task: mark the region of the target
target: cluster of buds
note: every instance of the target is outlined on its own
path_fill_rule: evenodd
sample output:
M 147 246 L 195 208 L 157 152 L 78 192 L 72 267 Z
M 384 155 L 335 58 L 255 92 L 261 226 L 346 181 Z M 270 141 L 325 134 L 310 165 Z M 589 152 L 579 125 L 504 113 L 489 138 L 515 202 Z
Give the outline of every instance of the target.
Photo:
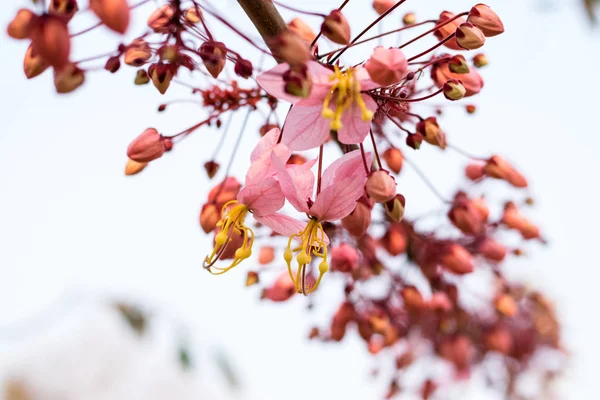
M 505 30 L 499 17 L 484 3 L 458 13 L 443 11 L 438 18 L 419 21 L 415 12 L 405 12 L 401 28 L 366 38 L 368 30 L 399 9 L 406 1 L 376 0 L 372 3 L 376 16 L 370 27 L 354 36 L 343 6 L 325 13 L 305 12 L 279 2 L 264 0 L 241 1 L 265 40 L 258 44 L 216 7 L 202 7 L 203 2 L 167 0 L 148 16 L 146 32 L 129 43 L 118 45 L 113 52 L 76 61 L 70 59 L 71 40 L 103 26 L 122 35 L 128 28 L 131 8 L 125 0 L 89 0 L 89 8 L 100 20 L 95 26 L 77 33 L 69 32 L 69 23 L 79 12 L 76 0 L 55 0 L 39 14 L 21 9 L 7 27 L 10 37 L 31 41 L 23 63 L 26 76 L 32 78 L 53 67 L 57 92 L 72 92 L 83 83 L 86 71 L 120 72 L 122 63 L 136 70 L 131 75 L 136 86 L 152 83 L 160 95 L 167 95 L 172 84 L 187 86 L 205 115 L 185 131 L 167 135 L 154 128 L 147 128 L 128 147 L 126 175 L 137 174 L 195 131 L 212 128 L 224 137 L 230 124 L 221 122 L 242 110 L 262 120 L 243 184 L 230 174 L 230 168 L 208 194 L 198 217 L 203 232 L 213 235 L 213 248 L 204 260 L 204 269 L 217 276 L 255 257 L 261 267 L 247 272 L 246 286 L 261 286 L 261 299 L 278 302 L 313 293 L 327 281 L 328 271 L 345 282 L 343 298 L 327 329 L 312 329 L 310 338 L 341 341 L 354 327 L 370 352 L 376 354 L 386 347 L 397 353 L 396 374 L 391 378 L 388 398 L 402 391 L 401 377 L 428 345 L 434 355 L 451 363 L 462 378 L 482 363 L 487 354 L 493 352 L 504 354 L 510 380 L 516 379 L 536 350 L 544 346 L 560 349 L 559 326 L 551 306 L 541 295 L 506 280 L 499 263 L 524 253 L 520 247 L 503 242 L 503 231 L 517 231 L 523 241 L 543 241 L 539 228 L 519 210 L 517 197 L 502 204 L 487 204 L 485 197 L 460 190 L 449 201 L 429 180 L 425 181 L 442 201 L 452 235 L 404 212 L 410 192 L 401 176 L 405 161 L 423 175 L 406 155 L 429 145 L 442 151 L 457 151 L 470 159 L 465 174 L 475 185 L 487 178 L 508 182 L 516 191 L 527 187 L 526 178 L 500 156 L 472 157 L 452 143 L 441 118 L 446 105 L 479 94 L 485 83 L 478 70 L 489 63 L 484 53 L 465 56 Z M 461 277 L 489 270 L 496 280 L 485 312 L 466 307 L 460 295 L 464 287 Z M 368 45 L 400 33 L 403 41 L 394 47 L 372 46 L 366 61 L 352 62 L 343 57 L 348 49 Z M 242 39 L 233 46 L 217 40 L 208 20 L 220 21 Z M 240 55 L 250 49 L 271 55 L 278 65 L 268 70 Z M 282 26 L 277 6 L 320 20 L 317 32 L 299 16 Z M 210 180 L 220 175 L 219 150 L 228 144 L 223 139 L 204 165 Z M 424 380 L 419 395 L 428 400 L 444 383 L 432 376 Z M 373 298 L 360 283 L 375 279 L 388 281 L 387 290 Z M 204 78 L 204 85 L 182 83 L 182 68 Z M 437 38 L 436 43 L 423 51 L 411 51 L 411 45 L 423 38 Z M 281 102 L 291 103 L 284 121 L 280 123 L 277 112 Z M 407 268 L 421 276 L 421 287 L 408 279 Z M 321 54 L 318 41 L 328 40 L 334 49 Z M 229 152 L 228 165 L 236 157 L 240 139 Z M 101 60 L 105 68 L 84 68 L 84 64 Z M 282 212 L 286 203 L 297 211 L 293 216 Z M 307 150 L 319 150 L 317 159 L 308 158 Z M 161 104 L 158 111 L 164 111 L 177 100 Z M 256 252 L 259 240 L 268 237 L 268 241 Z M 431 99 L 443 101 L 431 111 Z M 466 111 L 473 115 L 476 106 L 467 104 Z M 241 134 L 252 134 L 244 122 Z M 335 160 L 327 166 L 325 152 Z

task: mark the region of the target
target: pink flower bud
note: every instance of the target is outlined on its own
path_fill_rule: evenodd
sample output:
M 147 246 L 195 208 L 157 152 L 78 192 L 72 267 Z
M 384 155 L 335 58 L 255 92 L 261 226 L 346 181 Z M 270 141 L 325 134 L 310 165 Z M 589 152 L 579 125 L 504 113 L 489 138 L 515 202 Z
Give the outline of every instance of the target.
M 120 60 L 118 56 L 114 56 L 108 58 L 106 63 L 104 69 L 112 73 L 116 73 L 120 68 L 121 64 Z
M 25 55 L 23 63 L 23 67 L 25 75 L 27 79 L 31 79 L 43 73 L 50 65 L 41 57 L 33 52 L 32 46 L 30 45 Z
M 484 165 L 480 164 L 469 164 L 465 169 L 465 174 L 470 180 L 475 181 L 481 179 L 484 175 L 485 174 L 484 169 Z
M 398 148 L 394 147 L 389 147 L 382 155 L 386 163 L 390 170 L 397 174 L 401 171 L 403 164 L 404 157 L 403 157 L 402 153 Z
M 290 67 L 290 69 L 283 74 L 284 88 L 285 92 L 294 96 L 305 98 L 310 95 L 312 88 L 312 78 L 305 64 L 299 64 Z
M 400 222 L 403 218 L 405 210 L 405 197 L 400 194 L 396 194 L 394 198 L 385 203 L 384 204 L 384 208 L 387 216 L 392 220 L 396 222 Z
M 468 22 L 461 24 L 456 31 L 456 40 L 459 46 L 463 48 L 463 49 L 472 50 L 479 48 L 483 46 L 485 42 L 485 36 L 481 30 L 472 24 Z
M 274 41 L 274 48 L 276 48 L 275 57 L 284 61 L 291 65 L 303 64 L 309 60 L 311 56 L 307 42 L 300 36 L 292 30 L 288 29 L 281 33 Z
M 490 238 L 485 238 L 479 246 L 479 252 L 488 260 L 494 262 L 498 262 L 503 261 L 507 254 L 507 250 L 505 246 L 499 242 L 494 240 Z
M 429 117 L 417 123 L 416 128 L 417 131 L 427 143 L 440 147 L 441 149 L 445 149 L 447 145 L 445 133 L 441 129 L 437 121 L 436 117 Z
M 199 221 L 202 228 L 205 233 L 209 233 L 215 230 L 217 224 L 221 217 L 220 212 L 217 208 L 214 203 L 206 203 L 202 208 L 199 217 Z
M 458 244 L 452 243 L 444 251 L 441 257 L 441 264 L 448 270 L 456 274 L 465 274 L 473 272 L 474 268 L 471 255 L 465 248 Z
M 420 133 L 416 133 L 414 134 L 409 134 L 406 139 L 406 144 L 410 147 L 416 150 L 418 150 L 420 147 L 424 138 L 422 134 Z
M 373 7 L 376 12 L 380 15 L 384 13 L 396 3 L 396 0 L 374 0 L 373 3 Z
M 359 268 L 360 255 L 358 251 L 353 247 L 345 243 L 343 243 L 338 246 L 332 248 L 330 252 L 331 252 L 331 262 L 330 266 L 332 271 L 336 271 L 344 273 L 350 273 Z
M 75 14 L 79 9 L 78 5 L 77 0 L 51 0 L 49 6 L 49 14 L 61 17 L 65 19 L 66 21 L 70 21 Z
M 396 183 L 394 178 L 385 170 L 379 170 L 370 174 L 365 184 L 365 191 L 369 198 L 376 202 L 383 203 L 393 199 L 396 194 Z
M 486 56 L 483 54 L 482 53 L 475 55 L 473 58 L 473 64 L 476 66 L 474 67 L 480 68 L 484 67 L 488 65 L 488 61 Z
M 147 24 L 154 32 L 159 33 L 166 33 L 170 31 L 173 25 L 172 22 L 175 12 L 174 8 L 169 4 L 164 4 L 153 12 L 148 19 Z
M 527 180 L 506 161 L 497 155 L 493 155 L 486 163 L 484 167 L 484 171 L 486 175 L 496 179 L 501 179 L 506 181 L 512 185 L 519 188 L 523 188 L 528 186 Z
M 127 31 L 130 19 L 130 10 L 126 0 L 89 0 L 89 7 L 97 16 L 105 26 L 118 33 L 123 34 Z
M 515 204 L 510 202 L 505 205 L 502 221 L 505 225 L 511 228 L 519 231 L 524 239 L 532 239 L 540 237 L 540 232 L 538 227 L 532 223 L 520 213 Z
M 418 311 L 422 310 L 425 304 L 423 297 L 416 287 L 412 286 L 405 286 L 401 291 L 401 295 L 403 299 L 405 307 L 410 311 Z
M 516 316 L 518 312 L 518 306 L 515 300 L 511 295 L 507 294 L 499 294 L 494 300 L 494 305 L 497 311 L 502 314 L 510 318 Z
M 62 18 L 46 15 L 39 18 L 35 28 L 31 34 L 33 51 L 40 56 L 54 68 L 62 68 L 69 62 L 70 48 L 70 36 L 65 22 Z
M 350 31 L 350 25 L 342 13 L 338 9 L 334 10 L 325 18 L 321 28 L 323 35 L 335 43 L 343 45 L 349 44 L 351 32 Z
M 484 84 L 484 81 L 475 69 L 471 69 L 469 73 L 456 74 L 451 72 L 448 62 L 434 65 L 431 71 L 432 78 L 438 88 L 442 88 L 447 81 L 451 79 L 455 79 L 460 81 L 466 90 L 465 97 L 471 96 L 480 92 Z
M 280 302 L 285 301 L 291 298 L 296 292 L 296 288 L 294 282 L 291 280 L 287 271 L 281 273 L 272 285 L 264 290 L 261 297 L 275 302 Z
M 316 36 L 314 32 L 302 19 L 298 18 L 294 18 L 294 19 L 290 21 L 287 25 L 290 30 L 295 33 L 299 36 L 305 41 L 309 43 L 313 41 Z
M 445 24 L 438 29 L 433 33 L 439 41 L 443 40 L 447 37 L 454 33 L 461 23 L 465 22 L 465 19 L 462 17 L 455 19 L 451 22 L 447 23 L 446 22 L 452 19 L 456 16 L 455 14 L 447 11 L 441 13 L 436 25 Z M 448 41 L 444 43 L 444 46 L 454 50 L 463 50 L 457 43 L 456 38 L 453 38 Z
M 371 223 L 371 208 L 368 204 L 368 200 L 364 200 L 361 198 L 357 203 L 354 211 L 347 216 L 342 219 L 342 227 L 348 231 L 352 235 L 356 237 L 362 237 L 366 232 Z
M 461 82 L 455 79 L 449 79 L 443 86 L 443 92 L 446 99 L 453 101 L 459 100 L 463 98 L 466 94 L 466 90 L 464 86 L 463 86 Z
M 82 85 L 85 80 L 85 73 L 74 64 L 68 64 L 63 67 L 59 69 L 55 68 L 54 73 L 54 83 L 56 91 L 60 94 L 64 94 L 72 92 Z
M 156 129 L 152 128 L 148 128 L 129 145 L 127 151 L 127 156 L 131 159 L 138 162 L 149 162 L 161 157 L 164 153 L 166 149 L 165 148 L 164 137 L 158 133 Z
M 224 68 L 226 63 L 227 48 L 223 42 L 208 41 L 202 44 L 199 49 L 200 55 L 206 68 L 211 75 L 215 78 L 217 78 Z
M 488 37 L 492 37 L 500 34 L 504 32 L 504 27 L 502 22 L 498 15 L 490 9 L 490 7 L 484 4 L 477 4 L 471 9 L 467 20 L 477 27 Z
M 234 68 L 234 72 L 239 76 L 245 79 L 247 79 L 252 76 L 253 70 L 253 66 L 251 62 L 245 59 L 238 57 L 235 63 Z
M 264 265 L 271 263 L 275 258 L 275 248 L 271 246 L 264 246 L 260 248 L 258 260 L 259 264 Z
M 175 65 L 171 64 L 155 63 L 151 64 L 148 70 L 149 75 L 154 85 L 160 93 L 164 95 L 169 87 L 175 73 Z
M 475 208 L 481 217 L 484 222 L 487 222 L 489 215 L 490 212 L 486 202 L 483 197 L 481 197 L 470 200 L 471 205 Z
M 390 255 L 395 256 L 402 254 L 406 251 L 407 247 L 407 239 L 406 234 L 402 225 L 398 224 L 391 224 L 388 230 L 384 236 L 380 240 L 381 245 Z
M 451 72 L 457 74 L 467 74 L 471 71 L 470 70 L 467 63 L 465 58 L 461 55 L 455 55 L 450 60 L 448 64 Z
M 148 43 L 145 40 L 137 38 L 126 48 L 124 55 L 124 60 L 125 64 L 132 66 L 138 67 L 144 65 L 152 56 L 152 51 Z
M 377 46 L 372 55 L 364 65 L 371 79 L 378 84 L 384 86 L 388 86 L 399 82 L 404 76 L 407 70 L 408 66 L 407 60 L 402 50 L 395 48 L 389 48 L 387 49 L 381 46 Z
M 9 24 L 7 28 L 8 35 L 15 39 L 22 39 L 29 38 L 32 34 L 36 27 L 38 23 L 38 16 L 28 9 L 20 9 L 16 15 L 13 19 Z
M 125 175 L 127 176 L 131 176 L 139 173 L 149 164 L 144 162 L 142 163 L 134 161 L 135 160 L 128 159 L 125 169 Z
M 469 200 L 465 193 L 459 192 L 454 199 L 452 207 L 448 213 L 448 217 L 453 224 L 464 233 L 473 235 L 481 233 L 485 227 L 484 223 L 485 221 L 482 215 L 470 199 Z
M 207 201 L 214 203 L 218 210 L 221 210 L 224 204 L 232 200 L 236 199 L 237 195 L 241 188 L 241 184 L 233 177 L 228 177 L 218 184 L 209 192 Z

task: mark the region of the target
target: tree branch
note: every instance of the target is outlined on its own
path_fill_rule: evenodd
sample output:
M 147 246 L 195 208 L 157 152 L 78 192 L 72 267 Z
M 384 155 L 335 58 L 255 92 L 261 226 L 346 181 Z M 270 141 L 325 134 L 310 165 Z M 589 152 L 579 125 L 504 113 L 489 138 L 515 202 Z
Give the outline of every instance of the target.
M 272 39 L 287 29 L 287 25 L 272 2 L 269 0 L 238 0 L 238 2 L 255 26 L 265 42 L 273 54 L 276 54 L 276 49 L 274 48 Z

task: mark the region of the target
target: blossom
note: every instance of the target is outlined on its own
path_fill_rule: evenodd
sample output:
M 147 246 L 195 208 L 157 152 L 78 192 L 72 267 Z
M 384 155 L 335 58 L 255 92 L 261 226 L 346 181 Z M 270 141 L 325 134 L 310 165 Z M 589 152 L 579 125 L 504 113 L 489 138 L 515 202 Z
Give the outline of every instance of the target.
M 304 228 L 290 235 L 284 255 L 290 277 L 294 282 L 298 292 L 309 293 L 316 290 L 323 276 L 329 269 L 327 261 L 327 238 L 322 225 L 322 221 L 335 221 L 344 218 L 354 210 L 357 200 L 364 194 L 364 186 L 367 176 L 363 166 L 363 161 L 370 165 L 371 159 L 370 153 L 363 155 L 358 149 L 346 154 L 331 164 L 323 173 L 321 177 L 321 191 L 318 190 L 314 202 L 311 198 L 315 179 L 313 174 L 306 165 L 291 165 L 285 166 L 280 159 L 272 156 L 272 161 L 283 192 L 286 198 L 296 210 L 307 214 L 310 219 Z M 305 281 L 305 271 L 306 265 L 311 263 L 312 259 L 311 255 L 321 260 L 319 267 L 319 275 L 313 287 L 306 288 Z M 298 268 L 295 277 L 292 271 L 291 264 L 294 257 L 295 252 Z M 296 239 L 300 239 L 300 245 L 293 247 L 291 243 Z
M 275 171 L 271 166 L 272 159 L 285 163 L 292 153 L 285 145 L 277 143 L 280 133 L 279 129 L 275 128 L 266 134 L 258 143 L 251 155 L 251 164 L 246 175 L 245 185 L 237 195 L 237 199 L 227 202 L 222 209 L 222 216 L 215 226 L 220 229 L 215 238 L 215 243 L 212 253 L 204 260 L 204 267 L 215 275 L 223 274 L 251 256 L 254 239 L 254 231 L 245 225 L 245 218 L 249 212 L 253 213 L 255 219 L 261 223 L 270 224 L 264 222 L 267 217 L 282 208 L 285 202 L 285 197 L 275 176 Z M 241 236 L 241 243 L 236 249 L 233 255 L 233 260 L 229 266 L 224 268 L 214 266 L 237 236 Z M 275 217 L 275 222 L 283 219 Z
M 370 123 L 377 108 L 375 101 L 369 95 L 363 92 L 380 86 L 372 81 L 364 68 L 360 67 L 341 70 L 335 66 L 333 71 L 317 62 L 311 60 L 307 65 L 308 71 L 312 77 L 312 91 L 308 97 L 301 99 L 285 92 L 283 74 L 289 67 L 285 64 L 281 64 L 262 74 L 258 78 L 258 82 L 268 93 L 277 98 L 291 102 L 293 106 L 287 117 L 282 142 L 292 150 L 304 150 L 317 147 L 324 143 L 328 137 L 331 130 L 336 131 L 340 142 L 346 144 L 352 144 L 361 143 L 369 132 Z

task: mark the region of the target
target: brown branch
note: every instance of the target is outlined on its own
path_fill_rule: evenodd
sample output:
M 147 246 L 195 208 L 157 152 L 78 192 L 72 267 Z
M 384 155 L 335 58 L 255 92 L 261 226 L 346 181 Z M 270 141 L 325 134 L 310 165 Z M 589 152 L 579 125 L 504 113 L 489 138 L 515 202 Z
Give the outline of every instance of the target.
M 238 0 L 238 2 L 255 26 L 265 42 L 273 54 L 277 53 L 272 39 L 280 34 L 287 29 L 287 25 L 273 3 L 269 0 Z

